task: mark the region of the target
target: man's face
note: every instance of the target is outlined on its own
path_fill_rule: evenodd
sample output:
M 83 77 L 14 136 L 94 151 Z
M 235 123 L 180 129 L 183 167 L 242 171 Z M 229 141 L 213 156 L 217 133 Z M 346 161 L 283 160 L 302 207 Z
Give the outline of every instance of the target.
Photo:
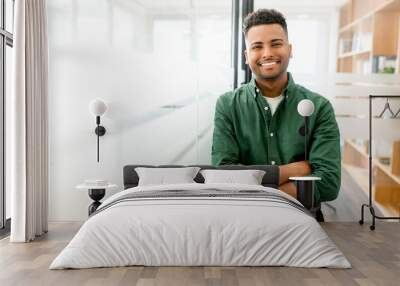
M 251 27 L 246 36 L 246 50 L 245 52 L 246 62 L 256 77 L 256 79 L 273 80 L 278 78 L 286 72 L 288 66 L 292 48 L 288 41 L 287 35 L 282 27 L 278 24 L 265 24 Z

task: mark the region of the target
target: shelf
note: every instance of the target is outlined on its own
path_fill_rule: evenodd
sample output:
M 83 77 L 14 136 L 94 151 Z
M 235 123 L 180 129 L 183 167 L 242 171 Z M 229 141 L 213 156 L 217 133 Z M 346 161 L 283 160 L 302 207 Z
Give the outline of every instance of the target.
M 338 118 L 346 118 L 361 119 L 367 119 L 367 116 L 366 115 L 362 115 L 346 114 L 335 114 L 335 117 Z
M 376 167 L 383 171 L 383 172 L 395 182 L 400 185 L 400 176 L 395 175 L 391 172 L 390 167 L 389 165 L 386 165 L 380 162 L 377 158 L 373 158 L 372 161 L 373 167 Z M 368 154 L 363 148 L 363 147 L 355 143 L 351 140 L 345 140 L 345 143 L 349 145 L 355 150 L 359 153 L 359 155 L 365 158 L 365 159 L 369 159 L 369 155 Z
M 400 185 L 400 176 L 397 176 L 392 173 L 390 169 L 390 166 L 383 164 L 377 160 L 375 159 L 373 159 L 373 165 L 378 168 L 382 171 L 396 183 Z
M 368 153 L 363 148 L 363 147 L 355 143 L 351 140 L 345 140 L 345 143 L 349 144 L 352 148 L 356 150 L 361 156 L 366 158 L 366 159 L 370 158 L 368 156 Z
M 367 197 L 368 197 L 368 191 L 369 193 L 368 186 L 369 182 L 368 181 L 368 170 L 364 168 L 357 167 L 347 164 L 342 164 L 343 169 L 353 178 L 356 184 L 357 184 Z M 374 201 L 374 206 L 385 216 L 395 216 L 399 215 L 399 213 L 398 208 L 386 204 L 382 204 L 376 201 Z
M 338 59 L 341 59 L 349 57 L 358 56 L 367 54 L 371 53 L 371 50 L 363 50 L 365 51 L 361 51 L 349 52 L 345 53 L 338 56 Z
M 389 165 L 382 164 L 378 159 L 374 158 L 372 160 L 373 167 L 379 168 L 379 169 L 389 177 L 396 183 L 400 185 L 400 176 L 395 175 L 391 172 L 390 167 Z M 359 155 L 367 160 L 369 159 L 369 157 L 366 151 L 362 147 L 355 143 L 350 140 L 345 140 L 345 144 L 347 144 L 357 151 Z
M 381 4 L 381 5 L 373 10 L 350 23 L 342 27 L 340 27 L 339 32 L 342 33 L 349 31 L 355 26 L 362 23 L 364 21 L 373 16 L 377 13 L 383 12 L 387 12 L 400 11 L 400 1 L 396 0 L 392 0 Z
M 400 206 L 400 176 L 394 175 L 391 171 L 391 166 L 383 164 L 377 159 L 373 158 L 372 163 L 373 177 L 372 194 L 374 199 L 374 203 L 383 214 L 385 216 L 396 216 L 399 214 Z M 345 140 L 345 144 L 343 154 L 342 166 L 350 175 L 361 188 L 368 196 L 369 188 L 369 175 L 368 168 L 369 156 L 364 147 L 357 144 L 350 140 Z
M 339 33 L 343 33 L 352 31 L 353 28 L 369 18 L 371 18 L 374 14 L 374 12 L 371 12 L 367 14 L 345 26 L 339 29 Z
M 383 68 L 394 68 L 395 73 L 400 73 L 400 25 L 399 21 L 400 11 L 400 0 L 372 0 L 368 1 L 358 0 L 348 0 L 346 4 L 340 9 L 340 25 L 339 30 L 337 52 L 337 72 L 355 73 L 364 74 L 376 73 Z
M 400 1 L 394 0 L 393 0 L 380 7 L 378 11 L 379 12 L 391 12 L 395 11 L 400 12 Z

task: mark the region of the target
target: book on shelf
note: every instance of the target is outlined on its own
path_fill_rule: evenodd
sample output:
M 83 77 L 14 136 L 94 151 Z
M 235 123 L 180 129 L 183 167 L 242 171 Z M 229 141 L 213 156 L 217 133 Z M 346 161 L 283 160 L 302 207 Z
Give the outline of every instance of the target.
M 396 56 L 374 56 L 373 59 L 372 68 L 372 72 L 374 73 L 378 73 L 391 74 L 395 73 L 396 60 Z

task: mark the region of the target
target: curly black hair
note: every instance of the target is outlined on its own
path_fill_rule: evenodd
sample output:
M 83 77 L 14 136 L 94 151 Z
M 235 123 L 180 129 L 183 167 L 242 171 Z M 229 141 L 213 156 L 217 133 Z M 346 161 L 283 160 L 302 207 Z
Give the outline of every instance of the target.
M 272 9 L 260 9 L 258 10 L 248 14 L 245 18 L 242 26 L 244 35 L 248 35 L 247 34 L 251 27 L 259 25 L 268 24 L 279 24 L 284 30 L 287 36 L 288 33 L 286 20 L 282 13 L 276 10 Z

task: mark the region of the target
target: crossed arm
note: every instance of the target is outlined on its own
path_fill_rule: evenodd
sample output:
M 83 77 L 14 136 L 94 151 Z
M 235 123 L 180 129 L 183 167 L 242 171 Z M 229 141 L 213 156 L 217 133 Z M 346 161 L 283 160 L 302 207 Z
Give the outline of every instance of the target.
M 305 161 L 295 162 L 280 166 L 280 184 L 279 189 L 297 198 L 296 188 L 294 183 L 290 182 L 289 177 L 294 176 L 306 176 L 312 174 L 315 176 L 321 177 L 321 181 L 316 182 L 316 188 L 315 197 L 317 202 L 334 200 L 337 196 L 339 191 L 341 172 L 339 131 L 335 117 L 334 111 L 328 100 L 321 105 L 316 113 L 315 128 L 312 135 L 309 156 L 309 161 Z M 224 110 L 230 106 L 228 102 L 224 102 L 225 97 L 221 96 L 218 100 L 216 105 L 212 152 L 212 165 L 239 164 L 239 150 L 235 133 L 229 111 Z
M 298 161 L 300 162 L 295 162 L 284 165 L 279 166 L 280 175 L 279 178 L 279 185 L 280 183 L 279 189 L 284 192 L 294 197 L 295 198 L 297 197 L 297 193 L 295 184 L 289 180 L 289 177 L 298 176 L 305 176 L 310 175 L 312 171 L 311 168 L 310 164 L 306 161 Z

